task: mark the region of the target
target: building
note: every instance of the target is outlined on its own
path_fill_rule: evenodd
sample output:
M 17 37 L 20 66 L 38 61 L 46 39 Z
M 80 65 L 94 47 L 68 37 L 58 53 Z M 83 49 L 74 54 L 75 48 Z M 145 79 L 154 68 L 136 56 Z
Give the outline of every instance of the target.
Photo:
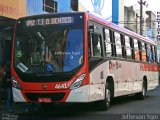
M 124 27 L 133 31 L 139 34 L 140 34 L 140 6 L 137 1 L 137 4 L 135 4 L 131 6 L 124 6 L 124 22 L 121 23 L 124 24 Z M 145 11 L 146 11 L 146 7 L 143 7 L 143 11 L 142 16 L 143 16 L 142 25 L 142 35 L 145 36 L 146 36 L 146 19 L 148 16 Z
M 160 11 L 157 11 L 157 16 L 156 14 L 157 20 L 156 19 L 157 25 L 157 37 L 156 35 L 157 41 L 157 48 L 158 60 L 160 64 Z
M 128 29 L 137 33 L 139 30 L 139 25 L 138 16 L 136 12 L 135 11 L 133 6 L 128 7 L 124 6 L 124 22 L 122 22 L 120 23 L 125 25 L 123 26 Z
M 153 40 L 156 41 L 156 15 L 151 11 L 146 11 L 146 13 L 148 16 L 146 19 L 146 37 L 148 37 L 148 38 Z
M 108 21 L 110 21 L 121 26 L 123 26 L 123 24 L 120 24 L 120 21 L 124 21 L 124 0 L 78 0 L 78 11 L 86 11 L 91 12 L 91 13 L 100 17 Z

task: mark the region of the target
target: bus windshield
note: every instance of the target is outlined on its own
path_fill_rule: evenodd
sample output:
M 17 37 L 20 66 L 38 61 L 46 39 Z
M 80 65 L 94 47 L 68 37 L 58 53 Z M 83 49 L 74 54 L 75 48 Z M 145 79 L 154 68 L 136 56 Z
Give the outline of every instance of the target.
M 76 29 L 63 29 L 39 30 L 35 31 L 29 30 L 24 30 L 19 31 L 17 30 L 14 45 L 15 43 L 14 54 L 14 67 L 20 71 L 24 73 L 44 73 L 67 72 L 71 71 L 81 66 L 83 62 L 83 44 L 84 46 L 83 37 L 83 31 L 80 27 Z

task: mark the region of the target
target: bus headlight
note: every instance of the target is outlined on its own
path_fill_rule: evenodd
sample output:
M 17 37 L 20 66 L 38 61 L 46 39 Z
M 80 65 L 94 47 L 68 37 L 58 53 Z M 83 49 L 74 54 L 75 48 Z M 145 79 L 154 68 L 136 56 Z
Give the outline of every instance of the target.
M 14 77 L 12 77 L 12 87 L 16 88 L 17 89 L 22 90 L 22 88 Z
M 85 77 L 85 74 L 83 74 L 79 76 L 76 80 L 70 87 L 70 89 L 75 89 L 80 87 Z

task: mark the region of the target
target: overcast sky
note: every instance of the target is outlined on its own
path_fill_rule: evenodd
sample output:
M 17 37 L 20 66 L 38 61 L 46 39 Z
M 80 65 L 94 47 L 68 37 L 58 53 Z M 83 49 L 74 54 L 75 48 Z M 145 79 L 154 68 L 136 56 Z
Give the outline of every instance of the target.
M 160 11 L 160 0 L 144 0 L 142 1 L 146 1 L 146 2 L 148 5 L 147 10 L 151 10 L 155 12 L 156 11 Z M 141 1 L 139 0 L 124 0 L 125 5 L 129 6 L 139 3 L 136 1 Z

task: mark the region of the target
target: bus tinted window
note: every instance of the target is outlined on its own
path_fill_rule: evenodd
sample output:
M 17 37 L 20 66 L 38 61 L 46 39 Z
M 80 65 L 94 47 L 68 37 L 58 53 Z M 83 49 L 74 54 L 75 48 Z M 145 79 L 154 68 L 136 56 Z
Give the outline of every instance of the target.
M 112 45 L 110 37 L 110 30 L 106 29 L 104 30 L 105 34 L 105 49 L 106 47 L 105 53 L 107 57 L 113 56 L 112 55 Z
M 157 63 L 158 62 L 157 59 L 157 50 L 156 46 L 154 46 L 155 56 L 155 62 Z
M 147 61 L 146 54 L 145 43 L 143 42 L 141 42 L 142 47 L 141 51 L 142 57 L 142 61 L 146 62 Z
M 132 54 L 131 49 L 130 38 L 127 36 L 125 36 L 125 43 L 126 51 L 126 55 L 128 59 L 132 59 Z
M 152 50 L 151 45 L 148 44 L 147 47 L 147 56 L 148 62 L 153 62 L 152 54 Z
M 119 33 L 115 32 L 114 35 L 115 36 L 115 40 L 116 52 L 117 57 L 122 57 L 122 52 L 121 39 L 119 38 L 121 38 Z
M 152 50 L 152 57 L 154 64 L 156 61 L 155 54 L 156 56 L 154 46 L 151 46 Z
M 93 33 L 92 34 L 92 41 L 93 49 L 92 47 L 93 51 L 93 56 L 98 57 L 102 57 L 102 47 L 101 36 L 97 34 Z
M 139 61 L 140 59 L 139 48 L 138 44 L 138 40 L 134 39 L 134 50 L 135 56 L 135 60 Z

